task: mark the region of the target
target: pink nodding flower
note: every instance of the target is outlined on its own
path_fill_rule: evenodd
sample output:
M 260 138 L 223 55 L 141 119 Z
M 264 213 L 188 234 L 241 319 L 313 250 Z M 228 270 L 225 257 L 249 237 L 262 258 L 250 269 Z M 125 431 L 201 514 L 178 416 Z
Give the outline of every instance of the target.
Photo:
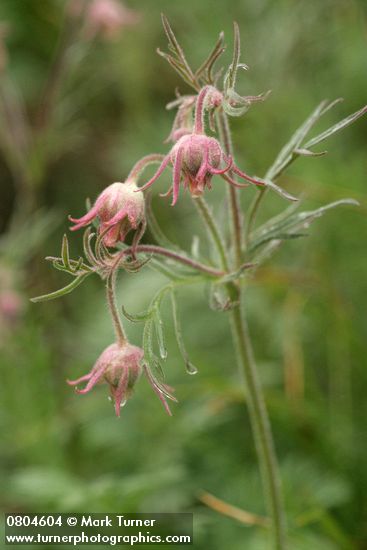
M 160 176 L 166 167 L 170 164 L 173 166 L 173 182 L 171 188 L 164 196 L 173 195 L 172 202 L 172 206 L 176 204 L 178 198 L 181 181 L 183 177 L 184 187 L 189 189 L 192 196 L 195 197 L 202 195 L 206 187 L 211 190 L 211 181 L 213 175 L 222 175 L 227 182 L 236 187 L 242 188 L 247 186 L 248 184 L 237 183 L 232 177 L 231 172 L 248 181 L 253 184 L 263 186 L 265 182 L 257 178 L 248 175 L 240 170 L 233 162 L 232 158 L 224 153 L 218 140 L 201 133 L 191 133 L 180 138 L 163 160 L 159 168 L 153 176 L 140 190 L 144 190 L 151 186 Z M 221 167 L 224 163 L 225 167 Z
M 135 385 L 143 371 L 144 371 L 150 384 L 162 403 L 167 413 L 171 416 L 171 412 L 167 403 L 166 398 L 167 397 L 175 401 L 177 400 L 171 395 L 172 389 L 168 386 L 157 381 L 150 372 L 145 365 L 142 365 L 143 355 L 143 350 L 127 342 L 121 343 L 115 343 L 107 347 L 102 353 L 89 373 L 76 380 L 66 382 L 72 386 L 76 386 L 85 381 L 87 385 L 82 389 L 75 388 L 78 394 L 85 394 L 92 390 L 95 385 L 105 383 L 109 384 L 110 394 L 111 398 L 114 402 L 116 416 L 119 417 L 121 408 L 131 396 Z
M 205 86 L 197 96 L 196 101 L 194 129 L 189 133 L 179 134 L 179 130 L 176 126 L 177 118 L 174 127 L 174 134 L 169 137 L 177 140 L 171 150 L 165 157 L 154 175 L 140 190 L 144 190 L 151 186 L 159 177 L 167 166 L 171 164 L 173 168 L 173 184 L 164 196 L 173 195 L 172 206 L 176 204 L 179 193 L 181 180 L 183 179 L 184 188 L 188 188 L 193 198 L 202 195 L 206 187 L 210 190 L 212 175 L 221 175 L 227 182 L 236 187 L 244 187 L 248 185 L 236 182 L 232 177 L 233 173 L 253 184 L 262 186 L 267 183 L 258 178 L 254 178 L 241 171 L 234 163 L 232 158 L 225 154 L 218 140 L 205 134 L 204 129 L 204 115 L 206 110 L 212 111 L 220 106 L 222 99 L 222 94 L 212 86 Z M 187 105 L 181 101 L 183 110 L 192 106 L 192 99 Z M 179 117 L 178 122 L 182 122 Z
M 116 0 L 92 0 L 87 8 L 86 17 L 89 34 L 93 36 L 99 33 L 108 39 L 112 39 L 116 38 L 123 27 L 133 25 L 139 22 L 141 16 L 135 11 L 129 9 L 121 3 Z
M 123 242 L 128 232 L 137 228 L 140 223 L 144 221 L 145 215 L 144 196 L 140 193 L 134 193 L 139 190 L 133 180 L 128 180 L 124 183 L 117 182 L 109 186 L 100 194 L 95 203 L 88 213 L 79 219 L 70 217 L 68 218 L 75 224 L 70 230 L 75 230 L 89 225 L 92 221 L 98 217 L 101 223 L 99 229 L 100 233 L 106 232 L 103 238 L 104 244 L 109 247 L 114 247 L 119 242 Z

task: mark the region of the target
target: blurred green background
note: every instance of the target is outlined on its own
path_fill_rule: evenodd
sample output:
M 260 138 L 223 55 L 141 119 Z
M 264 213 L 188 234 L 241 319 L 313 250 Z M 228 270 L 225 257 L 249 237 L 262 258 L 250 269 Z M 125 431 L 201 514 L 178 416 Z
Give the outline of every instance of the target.
M 252 69 L 239 77 L 238 92 L 249 95 L 272 89 L 269 99 L 232 124 L 238 163 L 250 173 L 263 174 L 289 136 L 322 99 L 346 98 L 325 117 L 321 130 L 366 104 L 367 4 L 362 0 L 256 0 L 198 1 L 138 0 L 128 5 L 141 15 L 134 25 L 123 27 L 114 37 L 89 35 L 72 13 L 63 31 L 66 3 L 48 0 L 1 0 L 0 12 L 1 119 L 0 184 L 0 280 L 3 305 L 0 321 L 0 429 L 0 507 L 5 511 L 107 512 L 194 511 L 196 549 L 264 550 L 268 535 L 260 528 L 247 526 L 207 508 L 198 498 L 202 489 L 235 506 L 259 514 L 265 513 L 250 426 L 232 349 L 226 314 L 209 310 L 204 287 L 191 287 L 179 294 L 183 333 L 192 359 L 200 371 L 195 377 L 186 374 L 168 321 L 168 357 L 165 368 L 167 382 L 175 388 L 179 401 L 169 418 L 143 378 L 118 420 L 102 386 L 87 396 L 76 396 L 64 381 L 86 373 L 113 337 L 101 282 L 91 278 L 72 295 L 44 304 L 29 304 L 29 298 L 63 286 L 69 279 L 42 260 L 47 255 L 58 255 L 62 234 L 68 230 L 67 214 L 82 215 L 86 196 L 93 198 L 110 183 L 123 180 L 134 162 L 147 153 L 168 151 L 164 143 L 174 116 L 164 108 L 178 86 L 182 93 L 189 91 L 155 50 L 167 47 L 160 20 L 161 10 L 168 16 L 192 64 L 197 68 L 222 29 L 228 42 L 226 62 L 230 61 L 233 19 L 240 23 L 243 59 Z M 281 180 L 286 189 L 302 195 L 307 209 L 344 197 L 359 199 L 361 208 L 345 207 L 330 213 L 311 227 L 309 238 L 291 241 L 248 282 L 247 308 L 257 359 L 266 394 L 282 474 L 292 550 L 367 549 L 366 389 L 366 315 L 367 275 L 365 199 L 367 127 L 364 118 L 327 142 L 330 154 L 320 159 L 300 159 Z M 182 197 L 174 210 L 163 199 L 153 199 L 156 214 L 169 237 L 188 249 L 194 235 L 203 231 L 189 197 Z M 129 312 L 143 311 L 163 278 L 147 268 L 138 274 L 122 275 L 119 281 L 120 297 Z M 279 210 L 285 202 L 269 194 L 262 217 Z M 224 195 L 220 181 L 208 198 L 217 207 Z M 22 118 L 30 120 L 34 137 L 31 148 L 23 131 Z M 127 326 L 131 341 L 140 344 L 140 326 Z M 80 234 L 72 238 L 72 254 L 80 252 Z M 154 189 L 164 191 L 170 179 L 167 173 Z M 244 206 L 252 199 L 252 188 L 241 193 Z M 65 58 L 55 52 L 70 41 Z M 218 208 L 220 222 L 227 221 Z

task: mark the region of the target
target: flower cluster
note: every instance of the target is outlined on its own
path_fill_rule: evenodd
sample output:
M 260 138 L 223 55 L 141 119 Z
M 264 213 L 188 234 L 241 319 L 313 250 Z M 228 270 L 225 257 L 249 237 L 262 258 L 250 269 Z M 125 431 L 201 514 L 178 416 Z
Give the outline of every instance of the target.
M 283 147 L 264 179 L 249 175 L 238 167 L 233 158 L 228 116 L 239 116 L 245 113 L 252 104 L 264 100 L 268 94 L 241 97 L 235 90 L 237 69 L 247 67 L 239 62 L 240 46 L 239 30 L 236 24 L 232 62 L 224 76 L 222 90 L 218 86 L 219 73 L 213 74 L 213 65 L 224 50 L 222 33 L 208 58 L 197 70 L 193 72 L 164 15 L 163 23 L 169 43 L 169 53 L 158 51 L 196 92 L 182 96 L 176 93 L 176 99 L 167 105 L 167 109 L 178 108 L 171 131 L 165 143 L 171 142 L 170 150 L 164 154 L 150 154 L 137 161 L 124 182 L 115 182 L 104 189 L 86 214 L 78 218 L 70 217 L 73 231 L 86 227 L 83 240 L 85 259 L 70 260 L 67 236 L 64 236 L 60 258 L 48 257 L 56 268 L 67 272 L 75 278 L 73 282 L 58 291 L 33 299 L 39 301 L 55 298 L 70 292 L 92 273 L 97 273 L 106 282 L 107 298 L 117 340 L 103 352 L 89 374 L 68 383 L 74 386 L 86 381 L 85 389 L 77 389 L 78 394 L 88 393 L 96 384 L 107 383 L 119 417 L 121 407 L 130 396 L 139 377 L 144 373 L 166 410 L 170 414 L 166 398 L 174 400 L 172 389 L 161 381 L 162 375 L 160 360 L 167 356 L 159 307 L 164 293 L 171 292 L 173 323 L 179 349 L 190 374 L 197 371 L 189 360 L 181 335 L 174 294 L 176 275 L 167 264 L 160 264 L 160 256 L 214 279 L 211 291 L 212 308 L 224 310 L 239 306 L 240 300 L 233 300 L 227 294 L 227 285 L 239 280 L 245 269 L 253 267 L 274 249 L 274 243 L 303 235 L 299 232 L 328 209 L 343 203 L 356 204 L 350 200 L 338 201 L 321 209 L 296 215 L 289 209 L 259 232 L 254 231 L 254 221 L 263 193 L 249 207 L 246 228 L 242 235 L 239 196 L 231 190 L 230 205 L 233 232 L 232 241 L 226 249 L 227 240 L 216 225 L 204 200 L 196 201 L 221 260 L 220 268 L 197 261 L 197 258 L 170 247 L 154 217 L 150 217 L 150 228 L 157 241 L 167 242 L 169 247 L 139 244 L 147 226 L 146 211 L 152 214 L 149 205 L 145 205 L 144 192 L 156 182 L 166 169 L 172 168 L 172 181 L 168 191 L 160 196 L 172 196 L 171 206 L 176 205 L 182 186 L 195 199 L 212 188 L 214 177 L 218 176 L 231 186 L 242 188 L 252 184 L 258 187 L 268 187 L 290 201 L 298 200 L 274 182 L 292 162 L 300 156 L 319 156 L 325 153 L 314 152 L 311 148 L 367 113 L 367 105 L 309 141 L 305 136 L 318 119 L 339 101 L 323 102 L 297 131 L 287 146 Z M 143 350 L 128 343 L 116 303 L 115 283 L 118 269 L 136 273 L 150 260 L 153 255 L 153 265 L 169 277 L 170 283 L 155 295 L 146 313 L 134 316 L 122 311 L 130 321 L 145 323 L 143 333 Z M 106 33 L 113 36 L 121 25 L 135 22 L 135 16 L 114 0 L 92 0 L 87 4 L 80 0 L 93 33 Z M 19 308 L 17 296 L 8 293 L 0 296 L 0 316 L 15 317 Z M 143 172 L 151 164 L 159 165 L 152 177 L 144 183 L 140 182 Z M 232 266 L 231 250 L 236 254 L 236 269 L 231 273 Z M 131 244 L 126 242 L 132 232 Z M 98 229 L 92 232 L 90 224 Z M 159 359 L 155 347 L 159 350 Z
M 214 130 L 214 114 L 221 109 L 224 98 L 223 93 L 211 85 L 204 85 L 196 95 L 179 97 L 172 105 L 177 106 L 178 110 L 168 140 L 173 142 L 171 149 L 166 155 L 152 154 L 140 159 L 132 169 L 125 182 L 116 182 L 104 189 L 88 212 L 80 218 L 68 217 L 73 222 L 72 231 L 87 227 L 92 223 L 98 228 L 97 251 L 94 257 L 89 250 L 88 257 L 97 260 L 92 265 L 101 266 L 107 253 L 112 263 L 108 263 L 103 275 L 110 279 L 120 257 L 118 251 L 112 255 L 107 249 L 118 248 L 120 243 L 124 243 L 128 234 L 134 232 L 132 251 L 132 257 L 135 258 L 134 243 L 139 241 L 145 229 L 145 205 L 143 192 L 159 178 L 165 169 L 171 166 L 173 171 L 172 185 L 164 196 L 172 196 L 172 206 L 177 202 L 181 185 L 195 198 L 202 195 L 206 189 L 211 189 L 213 176 L 220 176 L 231 185 L 244 188 L 248 183 L 237 183 L 235 175 L 256 185 L 264 185 L 264 181 L 249 176 L 240 170 L 231 157 L 223 149 L 218 139 L 206 131 L 206 116 L 209 120 L 209 129 Z M 167 413 L 171 414 L 167 402 L 167 398 L 175 400 L 170 387 L 156 379 L 148 365 L 144 363 L 144 351 L 128 343 L 117 318 L 114 302 L 109 297 L 109 301 L 118 340 L 102 353 L 89 373 L 76 380 L 67 382 L 74 387 L 85 381 L 85 388 L 75 390 L 81 394 L 88 393 L 96 384 L 105 383 L 109 385 L 110 396 L 114 403 L 116 415 L 120 416 L 120 409 L 131 395 L 137 381 L 144 372 L 150 384 L 162 403 Z M 89 16 L 95 19 L 112 22 L 113 17 L 111 0 L 94 0 L 89 10 Z M 138 181 L 146 167 L 152 163 L 160 164 L 153 176 L 147 183 L 139 187 Z M 68 260 L 68 254 L 64 254 L 63 266 L 75 270 Z M 87 245 L 91 235 L 87 232 Z M 106 249 L 100 250 L 101 242 Z M 140 265 L 137 259 L 133 266 Z M 184 349 L 181 341 L 179 349 Z M 102 11 L 106 19 L 101 18 Z M 189 371 L 194 372 L 190 365 Z M 115 17 L 116 25 L 119 19 Z M 84 276 L 84 270 L 79 276 Z
M 144 221 L 144 200 L 141 192 L 150 187 L 170 164 L 173 169 L 173 179 L 171 187 L 163 196 L 172 196 L 172 206 L 177 203 L 181 182 L 194 198 L 202 195 L 206 188 L 211 189 L 213 175 L 220 175 L 230 184 L 238 188 L 247 187 L 247 183 L 237 183 L 232 174 L 261 187 L 267 183 L 259 178 L 249 176 L 238 168 L 231 157 L 225 153 L 219 141 L 215 138 L 206 134 L 204 120 L 206 110 L 212 112 L 220 107 L 223 100 L 222 94 L 212 86 L 205 86 L 197 96 L 189 96 L 180 101 L 179 109 L 169 139 L 175 142 L 170 151 L 162 160 L 156 172 L 150 180 L 141 187 L 137 187 L 136 180 L 146 166 L 152 162 L 152 157 L 160 158 L 160 155 L 149 155 L 136 164 L 125 183 L 115 183 L 106 188 L 99 196 L 91 210 L 81 218 L 69 218 L 75 225 L 70 229 L 75 230 L 86 226 L 98 217 L 100 221 L 99 231 L 104 233 L 104 242 L 107 247 L 114 247 L 120 242 L 124 242 L 126 235 Z M 191 129 L 190 119 L 195 108 L 195 122 Z
M 232 173 L 260 187 L 266 184 L 263 180 L 249 176 L 237 167 L 230 156 L 225 153 L 221 145 L 217 139 L 205 133 L 204 117 L 207 110 L 211 115 L 215 109 L 220 108 L 223 101 L 223 94 L 212 86 L 205 86 L 193 101 L 192 96 L 181 99 L 177 117 L 174 122 L 174 126 L 169 138 L 176 142 L 169 153 L 165 157 L 154 175 L 140 190 L 144 190 L 150 187 L 160 176 L 170 163 L 173 168 L 173 177 L 172 186 L 164 196 L 172 196 L 172 207 L 176 204 L 179 194 L 180 185 L 183 180 L 184 189 L 188 189 L 193 197 L 197 197 L 203 194 L 205 188 L 211 189 L 211 183 L 213 175 L 220 175 L 230 184 L 236 187 L 246 187 L 247 184 L 239 183 L 234 179 Z M 195 121 L 191 131 L 188 122 L 190 111 L 195 104 Z

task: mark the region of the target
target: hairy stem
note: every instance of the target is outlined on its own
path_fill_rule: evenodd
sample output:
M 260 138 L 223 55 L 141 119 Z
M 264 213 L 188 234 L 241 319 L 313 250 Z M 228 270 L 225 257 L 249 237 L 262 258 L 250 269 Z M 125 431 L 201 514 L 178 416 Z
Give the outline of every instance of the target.
M 138 161 L 133 167 L 128 175 L 127 180 L 137 180 L 138 178 L 146 167 L 153 164 L 160 164 L 164 160 L 165 156 L 161 154 L 152 154 L 145 156 Z
M 281 494 L 281 483 L 270 424 L 262 389 L 258 374 L 246 319 L 242 314 L 241 305 L 243 295 L 241 287 L 235 283 L 228 283 L 227 287 L 232 303 L 239 303 L 237 307 L 233 308 L 230 312 L 232 335 L 237 353 L 238 363 L 246 383 L 246 400 L 248 404 L 250 419 L 255 442 L 266 501 L 272 523 L 273 543 L 274 550 L 285 550 L 285 514 Z M 237 190 L 229 186 L 232 225 L 231 238 L 235 251 L 236 267 L 241 266 L 242 250 L 242 234 L 241 213 Z M 218 115 L 218 128 L 223 147 L 227 155 L 233 156 L 231 137 L 227 115 L 222 110 Z
M 111 315 L 114 327 L 117 342 L 122 346 L 127 340 L 127 339 L 122 323 L 118 310 L 116 302 L 116 280 L 118 269 L 112 269 L 111 273 L 107 279 L 106 288 L 107 300 Z
M 247 250 L 249 243 L 250 236 L 256 217 L 259 207 L 265 194 L 266 189 L 258 189 L 253 201 L 250 205 L 245 226 L 245 235 L 244 233 L 245 249 Z
M 231 312 L 231 324 L 232 334 L 236 349 L 239 366 L 246 384 L 246 399 L 249 410 L 251 424 L 254 436 L 266 501 L 273 528 L 274 538 L 274 550 L 285 550 L 285 516 L 281 494 L 281 483 L 269 419 L 255 361 L 246 319 L 241 312 L 241 307 L 237 306 Z M 218 252 L 222 255 L 222 246 L 220 236 L 213 220 L 203 216 Z M 241 288 L 236 284 L 228 282 L 227 287 L 232 303 L 241 303 L 242 293 Z M 223 249 L 224 261 L 226 261 L 225 249 Z
M 273 550 L 285 550 L 286 546 L 285 533 L 285 515 L 282 501 L 280 476 L 270 424 L 262 389 L 257 370 L 246 318 L 242 315 L 240 306 L 231 310 L 231 325 L 233 338 L 237 352 L 239 366 L 243 374 L 246 385 L 246 397 L 260 468 L 266 501 L 273 528 Z M 233 302 L 240 301 L 241 297 L 240 289 L 232 284 L 231 289 Z
M 225 271 L 228 271 L 229 269 L 224 243 L 221 235 L 210 210 L 208 205 L 203 197 L 198 197 L 194 199 L 194 203 L 201 215 L 203 220 L 207 227 L 208 231 L 215 246 L 219 254 L 222 266 Z
M 128 256 L 134 254 L 143 253 L 163 256 L 182 264 L 192 268 L 193 269 L 214 277 L 221 277 L 227 274 L 225 271 L 216 269 L 196 261 L 180 254 L 159 246 L 151 245 L 139 245 L 134 249 L 131 247 L 125 249 L 120 252 L 115 263 L 116 267 L 120 263 L 124 256 Z
M 196 103 L 195 115 L 194 132 L 197 134 L 202 134 L 204 131 L 204 117 L 205 113 L 206 101 L 208 94 L 214 87 L 208 85 L 203 88 L 198 95 Z
M 227 185 L 231 215 L 231 222 L 232 224 L 231 233 L 233 237 L 233 243 L 235 254 L 235 263 L 236 267 L 240 267 L 242 260 L 242 217 L 238 193 L 238 189 L 235 189 L 233 186 Z M 226 155 L 233 158 L 233 148 L 227 114 L 222 109 L 218 113 L 217 120 L 220 139 Z M 233 173 L 229 172 L 229 176 L 233 177 Z

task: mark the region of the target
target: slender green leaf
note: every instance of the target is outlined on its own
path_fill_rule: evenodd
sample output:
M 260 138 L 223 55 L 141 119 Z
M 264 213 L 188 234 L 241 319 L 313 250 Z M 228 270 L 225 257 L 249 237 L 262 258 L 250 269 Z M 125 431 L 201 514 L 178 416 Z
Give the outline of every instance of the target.
M 177 40 L 166 16 L 161 14 L 163 26 L 168 40 L 168 48 L 173 55 L 168 54 L 158 49 L 157 53 L 166 59 L 170 64 L 189 85 L 197 89 L 198 87 L 195 77 L 187 61 L 182 48 Z
M 68 240 L 66 234 L 64 234 L 63 237 L 62 241 L 61 256 L 63 260 L 63 263 L 66 268 L 70 269 L 69 258 L 70 260 L 69 253 L 69 247 Z
M 79 258 L 78 261 L 71 259 L 69 261 L 69 267 L 65 267 L 64 262 L 63 264 L 62 258 L 58 257 L 49 256 L 45 258 L 46 261 L 50 261 L 56 269 L 69 273 L 71 275 L 76 276 L 76 274 L 81 275 L 84 273 L 76 273 L 81 270 L 85 272 L 93 273 L 93 269 L 89 266 L 83 262 L 83 258 Z
M 327 154 L 327 151 L 315 152 L 312 151 L 306 148 L 302 147 L 294 150 L 294 153 L 300 156 L 313 157 L 318 157 L 323 156 Z
M 213 84 L 213 78 L 212 71 L 215 63 L 219 57 L 223 54 L 225 50 L 224 41 L 224 34 L 222 31 L 219 35 L 218 39 L 209 55 L 206 59 L 198 69 L 195 74 L 196 80 L 204 75 L 206 76 L 206 82 L 209 84 Z
M 145 359 L 151 370 L 155 370 L 160 378 L 164 379 L 164 373 L 161 365 L 159 361 L 154 352 L 152 338 L 153 324 L 150 318 L 145 324 L 143 332 L 143 345 L 144 355 Z
M 306 233 L 278 233 L 280 234 L 275 234 L 271 236 L 266 236 L 250 246 L 248 250 L 251 253 L 255 251 L 258 248 L 269 242 L 276 240 L 282 241 L 287 240 L 299 238 L 303 237 L 307 237 L 309 235 Z
M 280 187 L 268 178 L 265 178 L 263 181 L 265 182 L 266 186 L 281 196 L 286 199 L 294 202 L 299 200 L 298 198 L 292 195 Z
M 235 21 L 233 24 L 234 30 L 234 37 L 233 52 L 232 61 L 230 66 L 225 76 L 225 91 L 234 89 L 235 85 L 240 56 L 240 34 L 238 25 Z
M 163 360 L 167 358 L 167 350 L 165 342 L 163 327 L 163 322 L 160 313 L 159 304 L 154 309 L 153 317 L 152 317 L 156 334 L 160 356 Z
M 322 101 L 300 127 L 296 131 L 284 147 L 280 151 L 273 164 L 269 169 L 266 175 L 266 178 L 272 179 L 276 178 L 283 169 L 291 161 L 294 150 L 298 148 L 310 130 L 319 119 L 327 107 L 327 101 Z
M 345 118 L 329 128 L 317 136 L 308 141 L 304 146 L 307 149 L 314 146 L 330 137 L 332 135 L 352 124 L 362 116 L 367 113 L 367 105 L 362 108 L 354 113 Z
M 149 310 L 136 314 L 132 314 L 128 312 L 127 312 L 126 308 L 123 305 L 121 306 L 123 314 L 130 322 L 137 323 L 146 321 L 152 317 L 152 312 Z
M 162 22 L 169 44 L 169 49 L 176 54 L 178 58 L 184 66 L 190 76 L 192 77 L 194 76 L 189 65 L 186 60 L 183 50 L 176 38 L 174 33 L 170 25 L 167 17 L 163 14 L 161 14 Z
M 320 217 L 329 210 L 342 205 L 349 205 L 358 206 L 359 204 L 355 199 L 341 199 L 314 210 L 297 213 L 290 211 L 290 215 L 286 217 L 278 217 L 258 229 L 251 240 L 249 248 L 250 252 L 271 241 L 280 241 L 285 239 L 286 235 L 290 238 L 296 238 L 304 235 L 297 232 L 303 229 L 307 229 L 314 220 Z
M 164 52 L 163 52 L 159 49 L 157 49 L 157 53 L 167 61 L 174 69 L 187 84 L 196 89 L 196 86 L 194 86 L 190 75 L 182 65 L 180 62 L 175 59 L 170 55 Z
M 239 117 L 246 113 L 251 105 L 248 105 L 240 107 L 236 107 L 232 106 L 230 102 L 225 99 L 227 98 L 225 98 L 222 103 L 223 110 L 224 110 L 227 115 L 234 117 Z
M 70 293 L 82 283 L 90 273 L 86 273 L 81 275 L 76 278 L 68 285 L 57 291 L 48 294 L 33 298 L 30 300 L 35 303 L 40 302 L 52 300 L 63 296 Z
M 92 233 L 91 227 L 87 227 L 83 235 L 83 247 L 84 253 L 87 259 L 90 263 L 91 265 L 96 266 L 100 265 L 99 262 L 95 256 L 93 251 L 92 249 L 91 242 L 95 235 L 95 233 Z
M 75 267 L 71 267 L 71 270 L 73 274 L 75 274 L 79 272 L 83 265 L 83 259 L 84 258 L 80 257 L 79 258 L 76 262 L 74 266 Z
M 173 289 L 170 294 L 171 296 L 172 311 L 175 333 L 178 346 L 179 349 L 185 364 L 185 366 L 187 373 L 192 375 L 197 373 L 198 369 L 192 363 L 189 358 L 182 336 L 181 326 L 178 315 L 176 298 Z

